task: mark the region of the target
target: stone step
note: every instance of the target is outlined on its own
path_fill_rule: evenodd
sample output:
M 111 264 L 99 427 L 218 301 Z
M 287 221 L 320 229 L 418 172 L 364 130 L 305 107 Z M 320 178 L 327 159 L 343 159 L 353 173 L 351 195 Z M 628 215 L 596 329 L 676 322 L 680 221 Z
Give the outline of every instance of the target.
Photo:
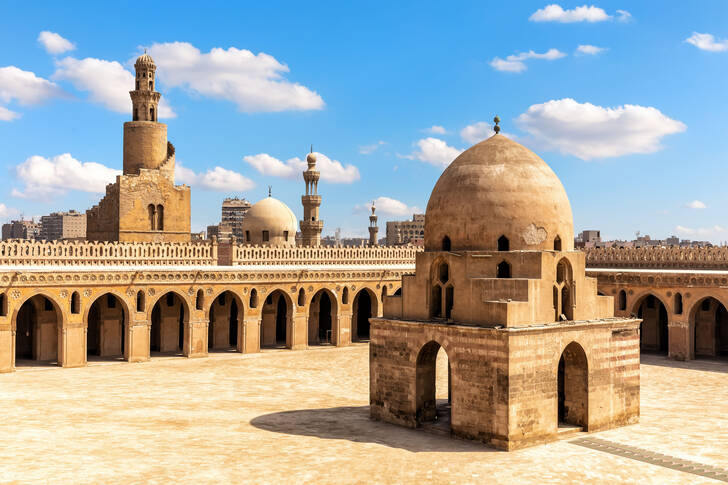
M 584 432 L 583 427 L 574 425 L 559 423 L 557 433 L 557 439 L 565 439 L 574 437 L 574 436 Z

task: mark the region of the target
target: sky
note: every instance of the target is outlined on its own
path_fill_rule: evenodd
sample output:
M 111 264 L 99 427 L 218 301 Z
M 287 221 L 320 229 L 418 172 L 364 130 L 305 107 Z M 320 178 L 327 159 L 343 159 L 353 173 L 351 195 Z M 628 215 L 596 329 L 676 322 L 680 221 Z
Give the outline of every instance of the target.
M 671 235 L 717 243 L 728 240 L 728 169 L 725 162 L 728 151 L 728 3 L 722 0 L 694 2 L 663 1 L 571 3 L 485 1 L 249 2 L 30 2 L 10 0 L 0 6 L 0 221 L 72 209 L 83 211 L 94 205 L 121 169 L 123 122 L 130 121 L 133 62 L 146 48 L 157 64 L 157 90 L 161 92 L 160 120 L 168 125 L 168 138 L 176 146 L 177 182 L 192 186 L 192 229 L 198 231 L 219 222 L 222 199 L 236 195 L 254 202 L 266 196 L 269 188 L 300 217 L 304 161 L 311 145 L 318 156 L 325 236 L 340 228 L 344 236 L 367 236 L 368 204 L 376 200 L 382 236 L 386 220 L 402 220 L 426 208 L 428 197 L 441 172 L 462 150 L 490 136 L 493 116 L 500 116 L 503 133 L 537 152 L 561 178 L 572 204 L 575 231 L 600 228 L 604 239 L 632 239 L 637 231 L 659 239 Z

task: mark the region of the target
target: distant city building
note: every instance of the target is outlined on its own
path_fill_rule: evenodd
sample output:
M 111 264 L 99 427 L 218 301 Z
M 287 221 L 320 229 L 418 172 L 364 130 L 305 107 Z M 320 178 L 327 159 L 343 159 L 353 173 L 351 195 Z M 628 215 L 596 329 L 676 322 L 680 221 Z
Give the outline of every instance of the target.
M 251 204 L 248 200 L 235 197 L 236 198 L 225 198 L 222 204 L 222 211 L 221 224 L 225 224 L 230 228 L 232 235 L 241 240 L 244 238 L 243 225 L 243 221 L 246 213 L 251 208 Z
M 41 216 L 41 225 L 40 238 L 47 241 L 64 240 L 86 240 L 87 216 L 74 210 L 66 212 L 56 212 L 46 216 Z
M 224 242 L 222 243 L 230 242 L 232 235 L 233 237 L 232 229 L 229 224 L 224 224 L 220 224 L 207 226 L 207 239 L 212 239 L 214 235 L 217 238 L 218 242 Z
M 191 241 L 194 242 L 199 242 L 204 240 L 205 238 L 205 234 L 204 230 L 199 232 L 191 233 Z
M 31 220 L 16 220 L 2 225 L 2 240 L 15 239 L 30 239 L 32 240 L 40 238 L 41 225 Z
M 630 241 L 622 240 L 616 240 L 602 241 L 599 230 L 584 230 L 575 239 L 575 247 L 585 249 L 599 247 L 636 248 L 649 247 L 710 247 L 714 245 L 708 241 L 693 241 L 685 239 L 681 240 L 678 236 L 672 235 L 663 240 L 659 239 L 652 239 L 650 235 L 637 235 L 636 239 Z
M 407 244 L 424 245 L 424 234 L 425 214 L 414 214 L 411 220 L 403 221 L 388 221 L 386 225 L 386 244 L 389 246 Z

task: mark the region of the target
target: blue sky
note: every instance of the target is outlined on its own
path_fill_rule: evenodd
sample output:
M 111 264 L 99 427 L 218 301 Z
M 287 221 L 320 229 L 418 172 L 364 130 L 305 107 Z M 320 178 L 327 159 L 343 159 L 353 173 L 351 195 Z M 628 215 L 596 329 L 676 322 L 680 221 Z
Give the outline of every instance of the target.
M 116 2 L 4 2 L 0 9 L 0 169 L 0 219 L 91 207 L 122 164 L 122 125 L 131 118 L 126 84 L 135 57 L 148 48 L 158 64 L 158 87 L 174 117 L 164 118 L 182 170 L 177 178 L 192 185 L 192 226 L 196 231 L 219 221 L 221 199 L 234 194 L 256 201 L 266 195 L 268 186 L 300 216 L 303 184 L 299 169 L 311 143 L 321 155 L 324 235 L 341 227 L 344 234 L 365 236 L 368 222 L 365 204 L 377 198 L 381 221 L 406 218 L 414 208 L 424 209 L 432 187 L 449 160 L 483 136 L 494 115 L 499 114 L 503 131 L 538 152 L 562 179 L 572 203 L 576 231 L 597 228 L 608 238 L 632 238 L 637 230 L 660 238 L 674 233 L 689 239 L 728 240 L 725 154 L 727 150 L 728 4 L 719 0 L 695 2 L 492 2 L 254 2 L 232 6 L 227 2 L 151 2 L 147 4 Z

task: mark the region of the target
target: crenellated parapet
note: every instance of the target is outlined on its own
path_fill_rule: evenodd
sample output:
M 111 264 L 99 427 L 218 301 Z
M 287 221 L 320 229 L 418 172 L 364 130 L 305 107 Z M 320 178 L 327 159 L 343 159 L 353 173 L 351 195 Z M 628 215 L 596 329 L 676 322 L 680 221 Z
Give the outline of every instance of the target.
M 699 269 L 722 270 L 728 269 L 728 247 L 701 247 L 697 248 L 685 247 L 643 247 L 639 248 L 585 248 L 587 267 L 592 268 L 620 268 L 681 269 Z
M 271 247 L 243 245 L 233 247 L 232 265 L 236 266 L 251 265 L 358 265 L 362 266 L 373 265 L 411 265 L 413 269 L 417 253 L 421 252 L 423 248 L 415 246 L 377 247 L 346 247 L 342 246 L 326 247 Z
M 104 242 L 54 241 L 50 242 L 23 240 L 0 241 L 0 266 L 171 266 L 210 266 L 217 265 L 217 244 L 213 242 L 178 243 L 134 242 Z

